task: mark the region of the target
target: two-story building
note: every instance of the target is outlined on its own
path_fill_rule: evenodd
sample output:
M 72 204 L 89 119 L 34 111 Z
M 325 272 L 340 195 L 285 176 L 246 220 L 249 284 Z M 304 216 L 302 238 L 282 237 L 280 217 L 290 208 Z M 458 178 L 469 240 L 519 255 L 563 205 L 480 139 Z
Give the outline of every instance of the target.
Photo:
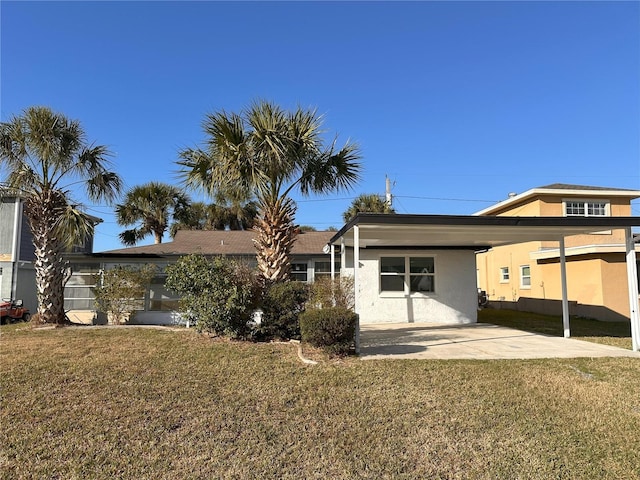
M 26 307 L 35 312 L 37 308 L 37 296 L 34 263 L 35 258 L 35 248 L 33 244 L 33 238 L 28 221 L 24 214 L 24 200 L 13 192 L 1 191 L 0 196 L 0 299 L 21 299 Z M 75 245 L 68 251 L 80 254 L 91 254 L 93 246 L 93 236 L 88 236 L 83 245 Z M 90 217 L 96 225 L 102 221 L 95 217 Z
M 498 247 L 477 254 L 477 277 L 478 287 L 486 292 L 490 301 L 495 305 L 527 311 L 561 314 L 560 252 L 557 242 L 533 241 Z M 582 235 L 570 236 L 565 239 L 567 284 L 570 313 L 574 315 L 611 321 L 628 319 L 630 315 L 625 257 L 625 234 L 623 229 L 610 229 Z M 545 217 L 631 217 L 631 201 L 640 197 L 640 191 L 624 189 L 562 184 L 553 184 L 532 189 L 520 194 L 510 194 L 508 199 L 477 212 L 476 216 Z M 636 257 L 639 249 L 636 245 Z
M 35 286 L 35 272 L 33 267 L 34 251 L 31 232 L 27 221 L 23 214 L 23 200 L 18 196 L 3 192 L 0 196 L 0 299 L 22 299 L 26 307 L 34 311 L 37 306 L 37 298 Z

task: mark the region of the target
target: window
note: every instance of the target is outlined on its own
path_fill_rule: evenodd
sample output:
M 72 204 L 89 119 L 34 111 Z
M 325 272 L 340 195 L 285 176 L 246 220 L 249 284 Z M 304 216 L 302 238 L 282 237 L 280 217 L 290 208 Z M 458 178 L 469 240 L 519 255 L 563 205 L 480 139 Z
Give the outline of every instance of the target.
M 380 291 L 385 292 L 405 292 L 405 285 L 409 287 L 409 293 L 422 292 L 435 292 L 435 262 L 434 257 L 380 257 Z
M 508 283 L 510 279 L 509 271 L 509 267 L 501 267 L 500 270 L 500 283 Z
M 380 262 L 380 270 L 381 274 L 380 281 L 380 291 L 397 291 L 404 292 L 405 261 L 405 257 L 381 257 Z
M 569 200 L 564 201 L 565 212 L 565 216 L 583 216 L 587 217 L 600 216 L 609 216 L 608 208 L 609 206 L 609 201 L 581 200 Z
M 149 300 L 148 309 L 150 311 L 173 311 L 178 310 L 179 296 L 178 298 L 174 292 L 168 290 L 164 285 L 167 276 L 161 275 L 153 278 L 148 288 L 148 296 Z
M 307 282 L 307 263 L 291 263 L 291 271 L 290 276 L 292 280 L 297 281 Z
M 524 266 L 520 266 L 520 287 L 528 289 L 531 285 L 531 279 L 530 266 L 528 265 L 522 265 Z
M 434 257 L 409 257 L 410 271 L 410 292 L 434 292 L 435 282 L 434 261 Z
M 93 290 L 99 270 L 99 265 L 95 264 L 76 264 L 72 266 L 72 274 L 64 288 L 64 308 L 67 310 L 95 310 L 95 304 Z
M 330 278 L 331 272 L 331 261 L 314 261 L 314 279 L 325 278 Z M 334 270 L 337 276 L 340 272 L 340 262 L 336 261 L 334 265 Z

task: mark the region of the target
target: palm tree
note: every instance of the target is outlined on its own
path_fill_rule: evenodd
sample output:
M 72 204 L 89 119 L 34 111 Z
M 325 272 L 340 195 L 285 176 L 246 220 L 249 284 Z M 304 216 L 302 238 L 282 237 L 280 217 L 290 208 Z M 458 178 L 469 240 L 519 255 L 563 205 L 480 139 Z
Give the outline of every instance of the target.
M 29 107 L 19 116 L 14 116 L 7 122 L 0 123 L 0 159 L 5 186 L 23 198 L 24 212 L 32 232 L 35 255 L 34 263 L 40 321 L 60 323 L 64 321 L 64 289 L 65 264 L 62 258 L 63 250 L 75 244 L 82 243 L 93 231 L 94 225 L 92 217 L 83 212 L 72 197 L 70 188 L 84 188 L 89 200 L 110 202 L 115 199 L 121 188 L 120 176 L 110 170 L 109 153 L 105 147 L 87 143 L 85 134 L 79 122 L 68 118 L 45 107 Z
M 135 227 L 121 232 L 119 236 L 122 243 L 129 246 L 134 245 L 152 233 L 156 244 L 162 243 L 163 236 L 169 225 L 170 217 L 177 221 L 187 216 L 190 201 L 188 196 L 179 189 L 173 186 L 158 182 L 149 182 L 149 183 L 137 186 L 129 190 L 125 196 L 124 203 L 117 205 L 115 211 L 118 224 L 125 226 L 135 225 Z
M 229 203 L 225 201 L 218 203 L 206 204 L 203 202 L 195 202 L 190 204 L 185 210 L 180 220 L 173 223 L 170 228 L 170 234 L 174 238 L 178 230 L 223 230 L 227 228 L 231 230 L 247 230 L 253 226 L 257 213 L 257 205 L 253 200 L 245 203 L 237 202 Z
M 361 194 L 353 200 L 350 206 L 343 214 L 343 218 L 346 224 L 359 213 L 395 213 L 394 209 L 390 207 L 388 202 L 381 196 L 377 194 Z
M 302 195 L 323 194 L 349 189 L 359 179 L 360 157 L 356 143 L 347 142 L 339 151 L 335 150 L 335 139 L 327 148 L 322 139 L 322 118 L 315 111 L 298 108 L 290 113 L 269 102 L 259 100 L 238 114 L 221 111 L 206 116 L 203 126 L 207 139 L 205 148 L 186 149 L 180 152 L 180 165 L 187 186 L 203 189 L 213 196 L 220 194 L 238 197 L 255 195 L 258 206 L 258 217 L 253 228 L 256 233 L 256 242 L 258 268 L 267 281 L 280 281 L 289 277 L 290 253 L 296 234 L 294 222 L 296 207 L 289 194 L 297 188 Z

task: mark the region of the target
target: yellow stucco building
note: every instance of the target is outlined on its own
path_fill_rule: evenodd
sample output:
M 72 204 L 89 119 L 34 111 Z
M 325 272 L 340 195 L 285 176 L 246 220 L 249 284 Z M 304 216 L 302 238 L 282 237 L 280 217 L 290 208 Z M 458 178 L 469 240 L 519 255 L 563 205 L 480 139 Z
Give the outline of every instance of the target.
M 477 275 L 478 287 L 487 292 L 488 300 L 496 305 L 527 311 L 556 314 L 561 314 L 560 254 L 558 242 L 529 242 L 493 248 L 477 255 Z M 630 314 L 625 257 L 625 232 L 621 229 L 596 232 L 588 235 L 573 236 L 565 238 L 568 294 L 570 314 L 610 321 L 629 319 Z M 554 184 L 532 189 L 520 194 L 510 194 L 509 198 L 476 213 L 475 215 L 516 216 L 631 216 L 631 200 L 640 197 L 640 191 L 624 189 L 563 184 Z M 636 244 L 636 259 L 640 253 Z

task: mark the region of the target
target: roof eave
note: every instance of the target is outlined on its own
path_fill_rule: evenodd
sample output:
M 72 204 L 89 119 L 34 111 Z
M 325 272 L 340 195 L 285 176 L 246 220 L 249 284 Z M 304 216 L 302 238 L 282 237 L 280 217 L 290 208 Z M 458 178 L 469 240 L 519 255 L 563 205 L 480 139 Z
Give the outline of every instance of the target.
M 474 216 L 481 216 L 488 215 L 494 212 L 532 197 L 544 195 L 575 196 L 579 196 L 587 198 L 612 197 L 630 198 L 631 199 L 640 198 L 640 190 L 597 190 L 575 189 L 556 189 L 534 188 L 509 198 L 477 212 L 473 213 Z

